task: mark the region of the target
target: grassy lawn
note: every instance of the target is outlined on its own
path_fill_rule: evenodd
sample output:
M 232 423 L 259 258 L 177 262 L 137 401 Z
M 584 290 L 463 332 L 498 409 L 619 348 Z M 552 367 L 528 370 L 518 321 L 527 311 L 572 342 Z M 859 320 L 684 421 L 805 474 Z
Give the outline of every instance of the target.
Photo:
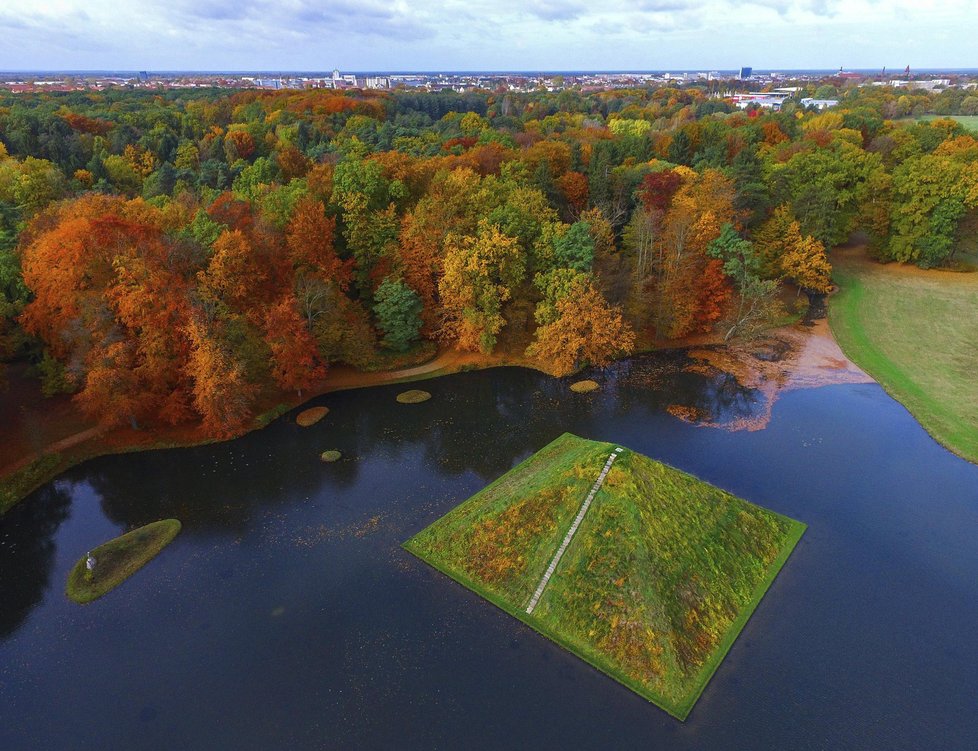
M 685 718 L 801 536 L 806 526 L 733 496 L 694 477 L 627 450 L 617 459 L 531 616 L 526 613 L 527 604 L 589 490 L 615 445 L 585 440 L 566 433 L 405 543 L 406 549 L 681 720 Z
M 957 121 L 968 130 L 974 133 L 978 134 L 978 115 L 951 115 L 947 116 L 929 115 L 924 115 L 919 119 L 926 121 L 931 121 L 937 119 L 951 119 Z
M 978 463 L 978 348 L 978 275 L 876 265 L 848 252 L 833 259 L 835 280 L 841 290 L 829 300 L 829 321 L 834 334 L 846 355 L 876 379 L 896 399 L 902 403 L 939 443 L 970 461 Z
M 69 574 L 66 589 L 67 596 L 79 604 L 88 603 L 102 596 L 116 587 L 143 567 L 174 539 L 181 529 L 181 523 L 175 519 L 166 519 L 146 525 L 107 542 L 90 551 L 96 560 L 95 570 L 90 574 L 86 569 L 86 556 L 80 559 Z

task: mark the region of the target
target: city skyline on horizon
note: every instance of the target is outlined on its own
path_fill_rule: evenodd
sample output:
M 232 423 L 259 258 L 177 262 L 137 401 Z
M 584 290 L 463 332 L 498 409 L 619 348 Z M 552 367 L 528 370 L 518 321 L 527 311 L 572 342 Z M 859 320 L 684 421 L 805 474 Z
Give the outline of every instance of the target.
M 336 71 L 346 74 L 403 76 L 426 75 L 485 75 L 498 76 L 545 75 L 559 76 L 615 75 L 692 74 L 713 73 L 735 77 L 744 66 L 713 68 L 684 68 L 676 67 L 617 69 L 512 69 L 505 70 L 448 68 L 410 69 L 352 68 L 340 66 L 334 67 L 301 69 L 279 68 L 227 69 L 142 69 L 135 67 L 124 68 L 82 69 L 37 68 L 33 69 L 0 69 L 0 75 L 42 75 L 87 76 L 115 74 L 135 74 L 146 73 L 150 76 L 206 76 L 217 75 L 240 76 L 267 75 L 304 75 L 322 77 Z M 834 73 L 856 73 L 864 75 L 883 74 L 901 78 L 909 67 L 911 75 L 940 73 L 969 75 L 978 73 L 978 67 L 920 67 L 893 65 L 873 68 L 857 67 L 829 67 L 783 68 L 748 66 L 757 75 L 824 74 L 829 77 Z
M 873 0 L 645 0 L 629 3 L 616 0 L 535 0 L 525 3 L 514 0 L 442 0 L 419 9 L 404 1 L 299 0 L 148 0 L 123 6 L 102 0 L 53 0 L 41 7 L 29 0 L 8 0 L 0 14 L 6 44 L 0 52 L 0 69 L 8 72 L 157 70 L 175 72 L 216 72 L 317 71 L 328 61 L 347 70 L 389 72 L 616 72 L 734 70 L 755 60 L 763 49 L 765 70 L 831 71 L 840 63 L 848 70 L 881 70 L 886 61 L 894 62 L 893 72 L 902 71 L 908 62 L 918 69 L 951 70 L 975 66 L 971 40 L 977 25 L 967 0 L 932 1 L 893 0 L 884 7 Z

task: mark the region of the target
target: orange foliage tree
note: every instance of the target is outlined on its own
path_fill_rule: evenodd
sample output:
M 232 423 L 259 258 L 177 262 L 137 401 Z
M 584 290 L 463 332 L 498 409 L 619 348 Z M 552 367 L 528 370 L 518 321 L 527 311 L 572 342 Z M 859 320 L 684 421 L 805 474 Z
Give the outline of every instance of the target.
M 672 197 L 662 221 L 661 232 L 653 243 L 653 267 L 656 278 L 655 292 L 656 296 L 655 324 L 658 332 L 673 338 L 682 337 L 706 328 L 729 295 L 728 288 L 719 282 L 716 268 L 708 269 L 707 247 L 718 236 L 722 225 L 735 222 L 736 214 L 733 204 L 735 194 L 733 183 L 719 171 L 709 169 L 698 175 L 690 170 L 675 170 L 685 178 L 683 184 Z
M 579 172 L 569 171 L 562 175 L 556 180 L 556 184 L 567 204 L 573 218 L 578 218 L 587 206 L 589 191 L 587 176 Z
M 630 354 L 634 350 L 635 334 L 622 317 L 619 309 L 609 306 L 588 277 L 581 274 L 556 302 L 552 320 L 537 329 L 534 342 L 528 347 L 526 354 L 542 361 L 557 375 L 567 375 L 587 364 L 599 366 L 607 365 L 614 357 Z
M 243 364 L 234 358 L 199 316 L 194 315 L 185 328 L 191 344 L 190 356 L 186 366 L 187 375 L 192 382 L 193 405 L 202 418 L 202 428 L 210 435 L 218 438 L 232 436 L 247 423 L 256 388 L 246 381 Z
M 107 424 L 158 416 L 175 422 L 187 415 L 187 389 L 180 368 L 187 347 L 179 332 L 185 311 L 187 263 L 161 229 L 161 212 L 141 201 L 88 195 L 78 200 L 57 205 L 34 221 L 23 239 L 22 260 L 25 282 L 35 295 L 20 317 L 24 329 L 43 340 L 53 356 L 68 365 L 69 373 L 79 391 L 76 400 L 87 413 Z
M 335 226 L 335 219 L 326 216 L 323 203 L 310 198 L 303 198 L 298 202 L 286 231 L 286 242 L 293 268 L 314 272 L 325 280 L 335 284 L 343 291 L 347 290 L 352 280 L 352 260 L 341 260 L 336 253 L 334 246 Z

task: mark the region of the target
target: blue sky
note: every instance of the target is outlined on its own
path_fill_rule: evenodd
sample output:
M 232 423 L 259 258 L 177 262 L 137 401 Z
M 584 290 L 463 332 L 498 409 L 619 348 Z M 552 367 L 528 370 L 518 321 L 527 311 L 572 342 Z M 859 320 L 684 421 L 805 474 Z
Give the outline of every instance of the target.
M 829 68 L 978 67 L 973 39 L 978 35 L 978 13 L 972 0 L 663 0 L 247 0 L 1 0 L 0 11 L 0 70 L 72 69 L 179 70 L 383 70 L 490 69 L 495 70 L 730 69 L 745 65 L 768 69 Z

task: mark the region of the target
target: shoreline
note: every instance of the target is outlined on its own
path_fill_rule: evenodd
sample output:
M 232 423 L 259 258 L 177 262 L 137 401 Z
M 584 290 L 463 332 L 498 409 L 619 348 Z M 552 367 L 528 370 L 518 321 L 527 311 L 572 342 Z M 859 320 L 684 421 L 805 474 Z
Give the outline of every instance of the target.
M 414 382 L 475 369 L 481 370 L 498 367 L 525 367 L 550 375 L 540 364 L 526 358 L 503 355 L 485 355 L 454 350 L 441 350 L 429 361 L 420 365 L 389 371 L 361 371 L 346 365 L 339 365 L 331 369 L 320 384 L 301 395 L 278 393 L 261 401 L 258 411 L 248 426 L 227 438 L 217 438 L 194 435 L 200 425 L 155 426 L 143 429 L 125 427 L 105 428 L 93 423 L 85 429 L 62 437 L 16 459 L 0 469 L 0 518 L 35 490 L 71 468 L 99 456 L 197 446 L 236 439 L 256 430 L 260 430 L 282 415 L 328 393 L 375 386 Z
M 832 259 L 838 287 L 828 318 L 834 339 L 849 360 L 861 362 L 860 366 L 895 401 L 902 405 L 933 440 L 951 453 L 971 463 L 978 463 L 978 442 L 975 437 L 975 393 L 966 374 L 971 372 L 974 360 L 951 361 L 945 354 L 966 351 L 971 332 L 956 323 L 973 311 L 974 294 L 978 294 L 978 276 L 974 273 L 936 269 L 923 270 L 904 264 L 875 264 L 866 258 L 861 246 L 839 248 Z M 892 321 L 889 331 L 880 322 Z
M 189 447 L 235 439 L 266 426 L 284 414 L 328 393 L 384 385 L 415 382 L 471 370 L 483 370 L 501 367 L 525 367 L 555 378 L 541 363 L 521 355 L 502 354 L 484 355 L 480 353 L 441 350 L 427 363 L 391 371 L 360 371 L 348 365 L 334 366 L 318 386 L 301 395 L 280 393 L 266 396 L 250 425 L 228 438 L 204 437 L 194 433 L 200 428 L 195 424 L 134 429 L 129 427 L 103 428 L 91 424 L 83 430 L 58 438 L 0 468 L 0 517 L 37 489 L 69 469 L 96 457 L 134 452 Z M 628 357 L 674 350 L 690 351 L 713 349 L 717 351 L 748 353 L 766 338 L 780 337 L 799 342 L 828 339 L 841 354 L 833 335 L 824 321 L 808 328 L 796 323 L 775 327 L 755 339 L 744 342 L 723 343 L 720 337 L 700 337 L 646 344 Z M 834 381 L 827 375 L 828 380 L 808 379 L 802 387 L 813 387 Z M 787 368 L 799 368 L 799 360 L 793 359 L 785 362 Z

